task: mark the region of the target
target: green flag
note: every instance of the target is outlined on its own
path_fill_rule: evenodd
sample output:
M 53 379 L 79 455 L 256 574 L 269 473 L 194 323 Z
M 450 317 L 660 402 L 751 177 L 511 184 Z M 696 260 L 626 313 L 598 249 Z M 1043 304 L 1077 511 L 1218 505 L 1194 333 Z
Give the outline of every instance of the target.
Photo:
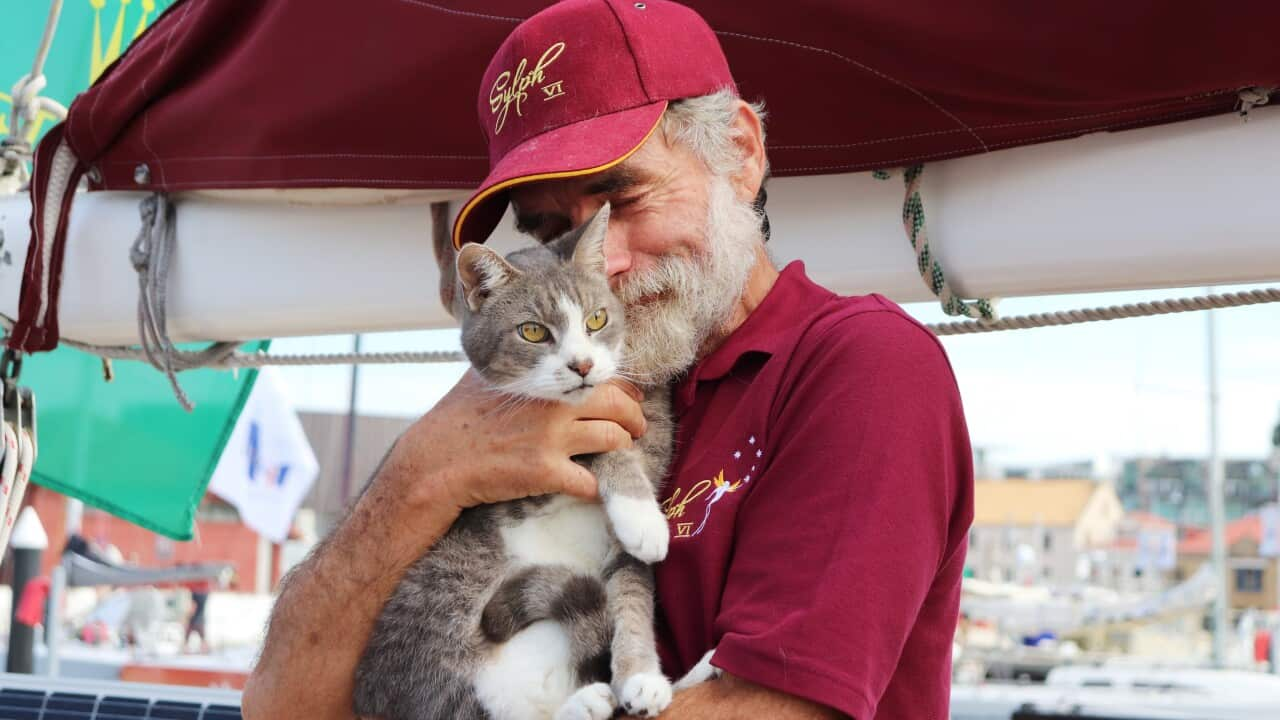
M 115 362 L 115 380 L 106 384 L 99 359 L 67 348 L 26 357 L 20 383 L 33 389 L 38 411 L 39 453 L 32 480 L 179 541 L 191 539 L 195 510 L 256 375 L 252 372 L 231 373 L 207 370 L 183 372 L 178 378 L 197 408 L 191 414 L 181 410 L 165 377 L 142 362 Z M 56 34 L 44 71 L 49 82 L 42 94 L 67 105 L 174 0 L 65 0 Z M 0 45 L 0 88 L 7 89 L 30 70 L 50 8 L 49 0 L 24 0 L 4 3 L 4 41 Z M 11 131 L 11 97 L 0 91 L 0 136 Z M 41 114 L 30 141 L 53 126 L 57 119 Z M 265 341 L 245 349 L 266 348 Z

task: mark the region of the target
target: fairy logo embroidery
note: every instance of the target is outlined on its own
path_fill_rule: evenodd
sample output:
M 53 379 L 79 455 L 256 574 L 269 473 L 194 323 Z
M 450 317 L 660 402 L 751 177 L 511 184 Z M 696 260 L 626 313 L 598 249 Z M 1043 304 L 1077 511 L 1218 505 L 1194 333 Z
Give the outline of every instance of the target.
M 736 492 L 750 482 L 764 453 L 757 447 L 755 435 L 748 438 L 748 452 L 744 454 L 746 462 L 750 464 L 748 472 L 735 481 L 726 480 L 725 469 L 721 469 L 714 477 L 696 482 L 686 490 L 678 487 L 660 504 L 668 520 L 675 520 L 675 539 L 695 537 L 702 533 L 711 517 L 714 507 L 726 496 Z M 740 450 L 735 450 L 732 455 L 735 465 L 743 465 L 744 453 Z M 700 519 L 695 508 L 691 514 L 689 506 L 700 500 L 704 503 Z
M 522 58 L 514 72 L 505 71 L 498 75 L 491 89 L 490 101 L 491 111 L 496 117 L 494 131 L 495 135 L 502 133 L 509 111 L 513 105 L 518 116 L 523 116 L 523 102 L 528 99 L 529 91 L 535 87 L 539 87 L 543 94 L 543 101 L 553 100 L 564 95 L 563 79 L 548 83 L 544 71 L 557 60 L 566 48 L 565 42 L 557 42 L 552 45 L 541 55 L 533 69 L 527 73 L 528 58 Z

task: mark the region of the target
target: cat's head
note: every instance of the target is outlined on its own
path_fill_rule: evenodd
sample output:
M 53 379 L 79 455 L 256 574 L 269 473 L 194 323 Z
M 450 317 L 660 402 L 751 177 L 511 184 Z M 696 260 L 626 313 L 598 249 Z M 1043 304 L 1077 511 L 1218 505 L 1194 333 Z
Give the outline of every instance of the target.
M 560 401 L 580 402 L 591 389 L 615 376 L 619 370 L 625 330 L 622 305 L 611 292 L 605 269 L 604 243 L 610 211 L 607 203 L 592 219 L 579 228 L 543 246 L 523 249 L 504 257 L 482 245 L 468 244 L 459 252 L 456 265 L 462 300 L 462 345 L 477 372 L 500 389 L 513 394 Z

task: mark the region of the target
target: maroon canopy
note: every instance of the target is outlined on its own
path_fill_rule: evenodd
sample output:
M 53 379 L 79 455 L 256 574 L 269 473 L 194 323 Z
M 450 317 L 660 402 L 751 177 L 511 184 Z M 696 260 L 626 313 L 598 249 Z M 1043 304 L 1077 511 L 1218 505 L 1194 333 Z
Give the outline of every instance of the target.
M 743 96 L 767 101 L 771 165 L 776 175 L 821 174 L 896 166 L 1069 137 L 1092 131 L 1126 129 L 1233 110 L 1241 87 L 1280 87 L 1280 56 L 1275 43 L 1280 7 L 1274 0 L 1143 0 L 1052 3 L 988 0 L 961 3 L 885 2 L 879 0 L 705 0 L 689 2 L 716 28 Z M 49 144 L 65 138 L 94 189 L 156 189 L 353 186 L 411 188 L 474 187 L 487 173 L 486 153 L 475 112 L 477 87 L 489 57 L 516 23 L 548 4 L 537 0 L 271 0 L 183 0 L 174 4 L 72 107 L 63 132 L 50 132 Z M 56 310 L 34 327 L 40 285 L 55 283 L 61 248 L 52 252 L 51 273 L 41 266 L 39 247 L 60 233 L 35 221 L 16 347 L 45 350 L 56 343 Z M 33 192 L 48 193 L 48 172 Z

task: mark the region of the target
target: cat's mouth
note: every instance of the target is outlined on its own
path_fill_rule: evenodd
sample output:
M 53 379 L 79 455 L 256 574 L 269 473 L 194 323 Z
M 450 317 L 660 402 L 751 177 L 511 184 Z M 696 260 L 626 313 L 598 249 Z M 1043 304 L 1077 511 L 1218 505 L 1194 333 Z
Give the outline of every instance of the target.
M 568 389 L 562 392 L 565 395 L 569 395 L 584 391 L 590 391 L 595 385 L 584 380 L 579 386 Z

